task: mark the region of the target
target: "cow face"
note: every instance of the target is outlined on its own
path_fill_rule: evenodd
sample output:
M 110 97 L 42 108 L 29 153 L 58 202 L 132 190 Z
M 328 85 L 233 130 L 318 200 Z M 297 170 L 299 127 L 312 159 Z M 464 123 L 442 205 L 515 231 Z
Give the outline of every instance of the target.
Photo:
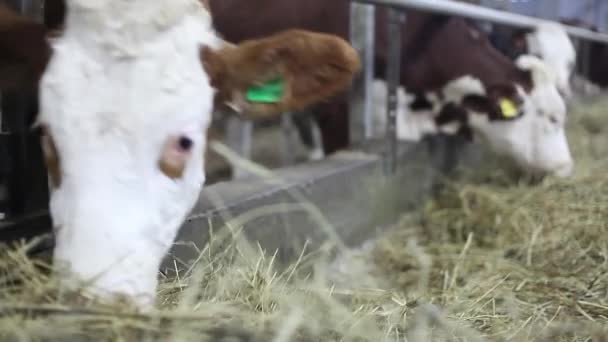
M 327 98 L 346 88 L 359 67 L 358 55 L 345 41 L 332 36 L 293 31 L 235 46 L 223 43 L 212 31 L 210 13 L 196 0 L 164 0 L 153 2 L 139 0 L 127 2 L 75 0 L 69 3 L 64 33 L 53 42 L 53 54 L 41 80 L 39 126 L 43 128 L 43 144 L 52 187 L 50 209 L 56 236 L 54 260 L 61 273 L 62 284 L 71 290 L 86 282 L 86 290 L 103 298 L 124 295 L 142 309 L 152 306 L 156 288 L 158 268 L 185 217 L 194 206 L 204 181 L 204 154 L 211 114 L 215 103 L 238 103 L 242 108 L 263 116 L 308 105 Z M 269 83 L 273 83 L 272 91 L 262 89 Z
M 540 57 L 549 67 L 555 73 L 556 83 L 561 94 L 567 99 L 572 96 L 570 81 L 572 75 L 574 71 L 576 60 L 576 51 L 571 40 L 561 25 L 554 23 L 546 23 L 540 25 L 535 31 L 527 35 L 527 42 L 529 53 Z
M 571 175 L 573 168 L 573 164 L 564 128 L 565 116 L 561 110 L 546 112 L 546 109 L 539 108 L 534 102 L 539 98 L 547 98 L 542 89 L 535 89 L 530 96 L 522 95 L 525 99 L 523 105 L 523 115 L 513 120 L 489 120 L 487 116 L 482 113 L 471 113 L 469 121 L 474 131 L 486 141 L 492 149 L 499 153 L 507 155 L 513 159 L 525 170 L 532 174 L 551 174 L 561 177 L 566 177 Z M 563 101 L 560 102 L 554 107 L 564 107 Z
M 531 56 L 523 56 L 518 59 L 517 63 L 520 68 L 528 70 L 532 73 L 533 87 L 529 93 L 524 92 L 521 87 L 516 88 L 521 102 L 519 106 L 519 116 L 506 115 L 513 110 L 502 105 L 500 112 L 504 115 L 504 120 L 493 118 L 485 113 L 471 113 L 469 120 L 471 127 L 482 136 L 495 151 L 509 155 L 518 162 L 522 168 L 534 174 L 551 174 L 560 177 L 570 176 L 573 170 L 573 163 L 565 131 L 566 111 L 566 106 L 556 87 L 551 73 L 539 59 Z
M 430 103 L 430 108 L 412 108 L 417 97 L 405 93 L 401 88 L 398 94 L 399 108 L 397 120 L 397 135 L 400 140 L 419 141 L 423 136 L 442 132 L 448 134 L 464 134 L 470 137 L 477 136 L 495 152 L 513 159 L 523 170 L 531 174 L 551 174 L 562 177 L 569 176 L 574 167 L 564 129 L 566 114 L 565 104 L 548 72 L 544 69 L 542 61 L 530 56 L 518 59 L 520 69 L 532 71 L 533 89 L 527 93 L 521 87 L 510 84 L 500 84 L 484 87 L 480 81 L 470 76 L 461 77 L 448 83 L 439 93 L 428 93 L 424 95 L 426 102 Z M 378 79 L 374 84 L 374 122 L 381 128 L 375 131 L 378 136 L 385 133 L 386 119 L 386 84 Z

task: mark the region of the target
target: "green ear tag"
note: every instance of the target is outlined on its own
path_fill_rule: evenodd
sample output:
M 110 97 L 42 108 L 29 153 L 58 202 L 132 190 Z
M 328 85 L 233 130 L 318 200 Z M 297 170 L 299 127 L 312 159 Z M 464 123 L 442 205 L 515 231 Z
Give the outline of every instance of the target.
M 279 78 L 267 82 L 262 85 L 249 87 L 246 92 L 246 99 L 251 102 L 260 103 L 275 103 L 280 102 L 284 94 L 285 90 L 285 83 L 283 79 Z

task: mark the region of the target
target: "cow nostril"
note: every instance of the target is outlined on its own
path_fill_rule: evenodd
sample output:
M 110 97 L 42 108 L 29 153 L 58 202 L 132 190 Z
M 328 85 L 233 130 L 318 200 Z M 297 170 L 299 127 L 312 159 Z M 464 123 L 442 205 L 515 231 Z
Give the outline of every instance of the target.
M 178 141 L 180 148 L 186 151 L 189 151 L 191 148 L 193 144 L 193 142 L 190 138 L 183 136 L 181 136 Z

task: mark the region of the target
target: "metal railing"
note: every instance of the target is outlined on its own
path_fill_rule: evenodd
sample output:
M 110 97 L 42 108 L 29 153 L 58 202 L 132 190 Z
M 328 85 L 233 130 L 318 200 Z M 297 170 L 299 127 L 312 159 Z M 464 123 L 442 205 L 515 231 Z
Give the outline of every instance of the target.
M 471 4 L 449 0 L 351 0 L 354 2 L 379 6 L 384 6 L 401 10 L 416 10 L 425 11 L 483 21 L 510 26 L 531 28 L 543 23 L 552 21 L 544 19 L 517 14 L 493 9 Z M 563 25 L 567 32 L 573 37 L 600 42 L 608 43 L 608 35 L 573 26 Z
M 351 0 L 351 29 L 350 36 L 352 45 L 361 54 L 363 65 L 363 73 L 355 79 L 351 92 L 351 101 L 349 110 L 351 142 L 359 143 L 370 137 L 371 133 L 370 127 L 372 114 L 372 94 L 371 83 L 373 79 L 373 65 L 375 17 L 375 6 L 381 6 L 388 7 L 387 26 L 391 39 L 388 39 L 388 52 L 386 73 L 387 93 L 387 126 L 386 133 L 387 145 L 387 170 L 390 174 L 395 171 L 397 155 L 396 148 L 397 144 L 396 129 L 397 89 L 399 85 L 399 72 L 401 51 L 400 32 L 399 28 L 403 23 L 401 16 L 405 10 L 415 10 L 460 17 L 503 25 L 524 28 L 533 28 L 545 23 L 553 21 L 503 11 L 451 0 Z M 574 38 L 608 44 L 608 34 L 603 34 L 586 29 L 562 24 L 567 33 Z M 588 60 L 590 56 L 586 47 L 581 54 L 583 59 Z

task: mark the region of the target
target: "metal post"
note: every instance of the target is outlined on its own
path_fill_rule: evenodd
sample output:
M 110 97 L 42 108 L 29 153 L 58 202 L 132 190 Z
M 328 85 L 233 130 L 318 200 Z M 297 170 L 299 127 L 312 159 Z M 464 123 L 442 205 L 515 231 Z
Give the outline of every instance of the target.
M 251 159 L 252 155 L 252 146 L 253 122 L 239 118 L 235 115 L 232 115 L 227 119 L 226 136 L 227 145 L 241 157 L 247 159 Z M 232 179 L 240 179 L 249 175 L 248 171 L 238 167 L 239 166 L 232 165 Z
M 374 72 L 374 48 L 375 26 L 375 6 L 351 2 L 350 13 L 350 40 L 352 45 L 360 54 L 362 61 L 363 69 L 353 82 L 353 85 L 350 92 L 349 115 L 349 139 L 351 144 L 361 143 L 371 136 L 372 116 L 372 84 Z
M 283 141 L 281 144 L 281 165 L 285 167 L 288 166 L 294 165 L 296 160 L 295 153 L 296 153 L 295 138 L 297 134 L 295 125 L 293 121 L 293 113 L 288 112 L 281 115 L 281 129 Z
M 388 37 L 392 37 L 388 41 L 388 60 L 386 72 L 387 88 L 387 121 L 386 140 L 388 149 L 387 162 L 387 170 L 390 175 L 396 171 L 397 159 L 397 127 L 398 93 L 398 89 L 400 82 L 401 52 L 401 12 L 396 9 L 388 8 L 388 21 L 387 26 Z

